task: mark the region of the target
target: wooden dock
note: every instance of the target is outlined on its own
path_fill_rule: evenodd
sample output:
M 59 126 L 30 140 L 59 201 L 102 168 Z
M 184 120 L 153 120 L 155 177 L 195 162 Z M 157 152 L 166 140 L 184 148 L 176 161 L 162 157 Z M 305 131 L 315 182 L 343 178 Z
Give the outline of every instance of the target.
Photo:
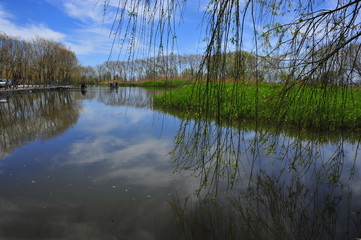
M 0 88 L 0 95 L 9 95 L 23 93 L 29 93 L 43 91 L 60 91 L 65 90 L 80 89 L 80 87 L 73 86 L 69 85 L 63 86 L 40 86 L 36 85 L 26 86 L 20 85 L 19 87 L 6 89 L 4 88 Z

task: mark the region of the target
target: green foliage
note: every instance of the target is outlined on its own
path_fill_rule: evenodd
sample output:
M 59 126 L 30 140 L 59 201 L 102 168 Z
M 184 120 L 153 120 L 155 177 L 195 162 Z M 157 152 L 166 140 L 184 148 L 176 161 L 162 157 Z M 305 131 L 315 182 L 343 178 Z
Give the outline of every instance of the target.
M 325 88 L 321 86 L 314 85 L 310 86 L 295 86 L 289 90 L 285 91 L 283 85 L 266 83 L 259 84 L 247 83 L 243 84 L 227 83 L 198 83 L 200 84 L 185 86 L 166 93 L 160 96 L 155 97 L 155 104 L 164 108 L 170 109 L 187 110 L 192 118 L 210 118 L 218 120 L 240 121 L 243 120 L 256 120 L 267 123 L 270 122 L 284 126 L 296 126 L 302 128 L 306 128 L 322 130 L 349 129 L 361 129 L 361 89 L 357 88 L 344 88 L 337 86 Z M 213 86 L 209 86 L 213 84 L 218 84 L 217 87 Z
M 165 80 L 161 80 L 159 81 L 149 81 L 141 82 L 137 83 L 137 86 L 148 87 L 177 87 L 188 84 L 189 82 L 186 80 L 170 80 L 172 81 Z

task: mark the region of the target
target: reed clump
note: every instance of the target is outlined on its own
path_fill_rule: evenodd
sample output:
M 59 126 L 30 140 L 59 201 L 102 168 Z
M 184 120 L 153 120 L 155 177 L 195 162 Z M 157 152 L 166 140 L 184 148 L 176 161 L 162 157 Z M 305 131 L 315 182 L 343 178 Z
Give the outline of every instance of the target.
M 245 120 L 266 123 L 281 124 L 283 127 L 288 125 L 303 128 L 308 128 L 322 130 L 350 129 L 355 130 L 361 130 L 361 89 L 337 86 L 326 86 L 320 85 L 304 86 L 306 85 L 294 86 L 286 91 L 284 85 L 272 83 L 244 83 L 240 84 L 227 82 L 215 83 L 210 82 L 184 86 L 165 93 L 159 96 L 155 97 L 155 105 L 167 109 L 181 110 L 188 113 L 188 117 L 195 118 L 210 118 L 219 121 L 240 121 Z

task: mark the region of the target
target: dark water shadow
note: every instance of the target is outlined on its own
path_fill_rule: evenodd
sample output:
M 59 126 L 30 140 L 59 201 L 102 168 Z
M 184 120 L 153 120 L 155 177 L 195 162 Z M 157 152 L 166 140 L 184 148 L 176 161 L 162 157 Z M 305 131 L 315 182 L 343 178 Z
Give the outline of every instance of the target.
M 360 165 L 360 138 L 358 134 L 350 135 L 345 133 L 315 134 L 302 130 L 275 131 L 271 126 L 260 127 L 255 124 L 245 125 L 234 128 L 208 121 L 183 120 L 174 141 L 174 148 L 170 153 L 173 161 L 174 173 L 186 173 L 199 179 L 199 186 L 193 195 L 183 196 L 173 195 L 170 202 L 178 221 L 180 239 L 354 239 L 361 236 L 361 190 L 358 186 L 361 182 Z
M 81 105 L 73 91 L 62 91 L 58 92 L 48 92 L 25 94 L 15 95 L 9 98 L 7 102 L 0 104 L 0 142 L 1 146 L 0 155 L 0 159 L 1 159 L 18 147 L 22 146 L 27 142 L 35 140 L 46 140 L 60 135 L 65 132 L 68 128 L 77 123 L 80 113 Z

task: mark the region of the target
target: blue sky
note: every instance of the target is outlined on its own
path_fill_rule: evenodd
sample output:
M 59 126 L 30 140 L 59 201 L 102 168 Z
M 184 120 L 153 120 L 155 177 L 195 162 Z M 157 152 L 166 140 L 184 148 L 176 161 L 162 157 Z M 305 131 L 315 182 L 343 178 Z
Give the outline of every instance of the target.
M 67 47 L 76 53 L 79 60 L 82 65 L 94 65 L 101 64 L 108 60 L 111 50 L 113 39 L 110 35 L 113 21 L 118 3 L 122 3 L 126 0 L 0 0 L 0 31 L 12 36 L 17 36 L 25 40 L 31 40 L 37 37 L 55 40 L 62 43 Z M 177 47 L 174 53 L 183 54 L 202 54 L 204 51 L 205 43 L 203 39 L 205 29 L 201 27 L 203 12 L 210 0 L 189 0 L 182 21 L 177 30 Z M 244 50 L 251 51 L 254 47 L 252 30 L 253 28 L 251 20 L 247 18 L 244 36 Z M 148 40 L 140 36 L 136 41 L 139 47 L 147 50 Z M 331 0 L 326 3 L 322 2 L 323 7 L 332 9 L 336 4 L 337 0 Z M 115 44 L 115 48 L 110 59 L 117 60 L 120 46 L 119 44 Z M 280 21 L 288 21 L 293 20 L 296 16 L 289 14 Z M 104 1 L 109 2 L 106 15 L 104 17 Z M 129 56 L 126 52 L 122 52 L 124 57 L 118 58 L 121 60 L 125 59 Z M 140 54 L 135 57 L 147 57 L 147 54 Z M 123 50 L 127 50 L 127 45 L 124 44 Z M 261 26 L 258 29 L 262 31 Z
M 119 0 L 110 0 L 110 6 L 105 17 L 103 15 L 103 4 L 104 0 L 0 0 L 0 32 L 3 32 L 10 36 L 16 36 L 26 40 L 31 40 L 37 37 L 41 37 L 63 43 L 67 47 L 76 53 L 79 60 L 82 65 L 93 65 L 100 64 L 108 60 L 109 55 L 112 44 L 112 37 L 109 37 L 113 20 L 115 8 L 112 8 L 112 4 L 117 5 Z M 201 30 L 200 26 L 202 15 L 201 11 L 204 7 L 205 0 L 195 0 L 189 2 L 181 25 L 178 30 L 178 49 L 175 51 L 180 54 L 198 54 L 203 52 Z M 117 45 L 114 54 L 113 59 L 118 58 Z

